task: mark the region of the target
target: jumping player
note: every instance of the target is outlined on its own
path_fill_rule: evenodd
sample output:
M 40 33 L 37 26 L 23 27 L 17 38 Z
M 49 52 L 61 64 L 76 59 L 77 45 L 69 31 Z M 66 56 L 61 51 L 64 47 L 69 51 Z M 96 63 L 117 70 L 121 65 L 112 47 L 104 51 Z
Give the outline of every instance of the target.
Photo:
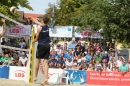
M 48 24 L 49 20 L 50 19 L 44 16 L 41 22 L 40 22 L 37 20 L 31 17 L 30 18 L 33 22 L 40 25 L 42 27 L 38 27 L 37 30 L 36 36 L 34 40 L 31 42 L 34 43 L 38 41 L 37 51 L 36 60 L 35 72 L 35 76 L 34 81 L 37 81 L 38 80 L 38 76 L 39 64 L 41 59 L 44 59 L 44 76 L 45 74 L 44 81 L 40 84 L 44 86 L 47 82 L 48 78 L 48 61 L 50 53 L 50 44 L 51 40 L 50 42 L 49 32 L 49 28 L 47 24 Z

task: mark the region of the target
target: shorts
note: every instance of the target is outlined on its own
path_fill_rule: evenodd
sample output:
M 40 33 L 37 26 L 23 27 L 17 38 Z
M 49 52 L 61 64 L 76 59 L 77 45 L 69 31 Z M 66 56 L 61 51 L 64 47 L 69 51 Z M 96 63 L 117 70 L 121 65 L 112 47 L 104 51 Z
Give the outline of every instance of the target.
M 37 47 L 36 58 L 39 59 L 49 59 L 50 53 L 50 44 L 49 43 L 47 44 L 38 44 Z

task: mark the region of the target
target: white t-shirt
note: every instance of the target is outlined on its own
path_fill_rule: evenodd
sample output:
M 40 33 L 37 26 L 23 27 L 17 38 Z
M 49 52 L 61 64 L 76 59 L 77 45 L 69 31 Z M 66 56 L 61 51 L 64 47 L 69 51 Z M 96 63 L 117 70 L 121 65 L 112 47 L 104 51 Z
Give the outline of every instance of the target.
M 67 61 L 64 63 L 69 66 L 72 66 L 73 64 L 72 60 L 71 62 Z
M 117 60 L 117 64 L 119 68 L 122 64 L 123 63 L 119 60 Z
M 21 47 L 22 49 L 24 44 L 25 46 L 25 42 L 21 42 L 19 44 Z
M 20 57 L 19 61 L 21 61 L 24 66 L 27 61 L 28 60 L 27 57 L 23 58 L 24 57 Z

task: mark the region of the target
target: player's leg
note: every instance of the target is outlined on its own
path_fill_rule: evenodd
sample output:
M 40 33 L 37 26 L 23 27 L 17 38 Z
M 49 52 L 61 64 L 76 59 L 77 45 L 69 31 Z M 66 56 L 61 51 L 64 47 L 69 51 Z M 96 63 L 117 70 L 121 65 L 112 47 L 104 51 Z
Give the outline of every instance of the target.
M 40 59 L 38 58 L 36 58 L 36 62 L 35 69 L 35 73 L 34 82 L 38 80 L 38 75 L 39 67 Z
M 49 69 L 48 62 L 50 54 L 50 45 L 49 44 L 45 46 L 47 47 L 45 48 L 46 50 L 44 54 L 44 81 L 40 84 L 44 86 L 47 82 L 48 80 L 48 71 Z

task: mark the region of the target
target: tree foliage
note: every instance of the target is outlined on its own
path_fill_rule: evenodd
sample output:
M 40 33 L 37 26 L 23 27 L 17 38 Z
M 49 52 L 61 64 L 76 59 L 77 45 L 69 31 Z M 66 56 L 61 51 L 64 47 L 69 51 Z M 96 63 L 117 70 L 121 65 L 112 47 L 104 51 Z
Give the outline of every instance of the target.
M 7 16 L 14 19 L 18 18 L 20 15 L 17 13 L 11 13 L 10 10 L 11 7 L 14 6 L 19 9 L 19 6 L 26 8 L 30 10 L 33 10 L 31 6 L 29 4 L 28 0 L 0 0 L 0 13 L 2 13 Z M 8 21 L 8 23 L 12 23 L 10 22 Z
M 56 16 L 55 21 L 56 21 L 56 25 L 70 25 L 79 26 L 81 27 L 80 30 L 84 30 L 84 28 L 91 28 L 96 31 L 97 31 L 101 28 L 103 28 L 103 34 L 104 38 L 111 39 L 113 38 L 120 42 L 126 42 L 126 43 L 130 42 L 130 38 L 129 40 L 130 34 L 130 0 L 60 0 L 60 2 L 58 2 L 60 9 L 58 9 L 55 7 Z M 52 11 L 50 10 L 49 10 L 50 12 Z

